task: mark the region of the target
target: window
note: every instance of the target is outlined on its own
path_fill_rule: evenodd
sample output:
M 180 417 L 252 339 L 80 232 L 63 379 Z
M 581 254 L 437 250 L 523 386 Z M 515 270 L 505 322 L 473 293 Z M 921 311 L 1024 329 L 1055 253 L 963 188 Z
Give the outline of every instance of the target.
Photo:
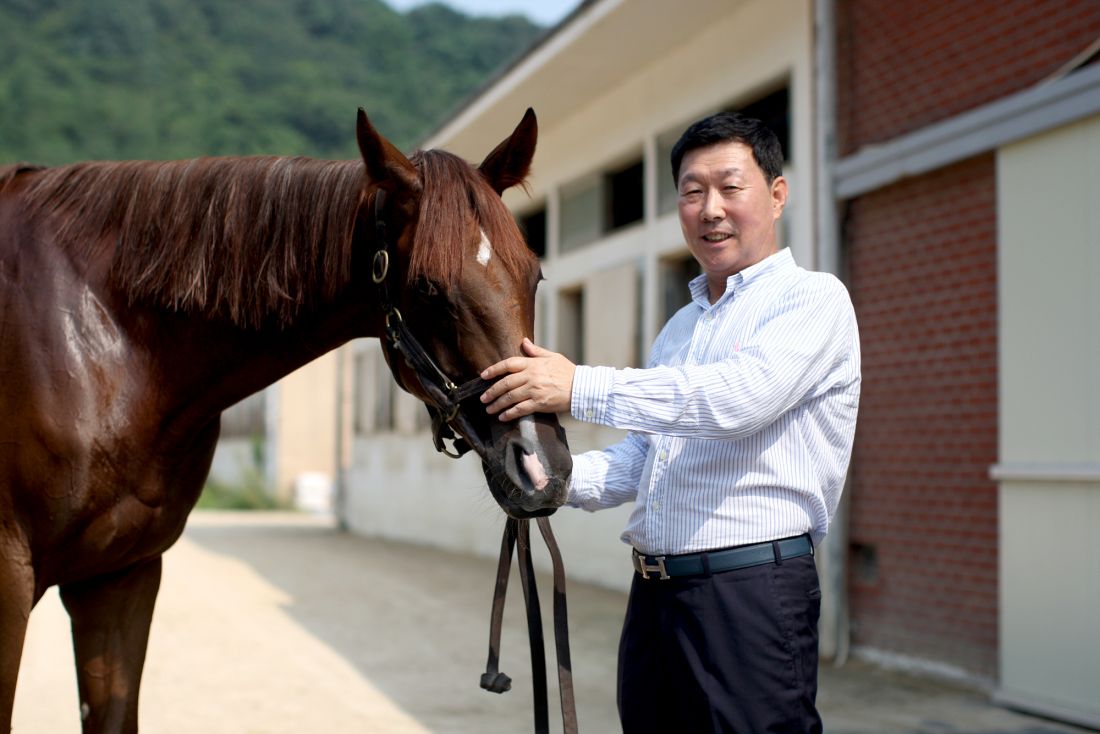
M 680 258 L 666 260 L 661 263 L 661 274 L 662 324 L 671 318 L 680 308 L 691 302 L 691 295 L 687 284 L 702 272 L 701 267 L 694 257 L 688 255 Z
M 354 407 L 353 428 L 356 435 L 361 435 L 392 430 L 394 423 L 394 393 L 397 388 L 378 345 L 373 344 L 356 354 L 354 361 Z
M 547 231 L 547 221 L 546 208 L 542 207 L 537 210 L 518 217 L 518 224 L 525 237 L 530 248 L 540 259 L 545 257 L 546 253 Z
M 560 229 L 560 249 L 562 253 L 571 251 L 597 240 L 602 233 L 601 193 L 602 189 L 599 177 L 591 177 L 562 189 L 561 198 Z
M 657 204 L 658 214 L 662 215 L 677 211 L 678 205 L 678 193 L 676 182 L 673 178 L 670 164 L 672 148 L 686 128 L 686 123 L 684 126 L 668 131 L 658 136 L 656 148 L 657 162 Z
M 605 176 L 605 189 L 606 207 L 605 229 L 611 231 L 641 221 L 644 217 L 644 172 L 642 160 L 617 170 L 609 173 Z
M 759 119 L 775 132 L 784 154 L 784 162 L 791 162 L 790 140 L 789 88 L 784 87 L 776 91 L 766 95 L 744 105 L 727 107 L 727 111 L 736 112 Z
M 557 342 L 560 352 L 576 364 L 584 364 L 584 345 L 585 339 L 584 316 L 584 292 L 582 287 L 572 291 L 564 291 L 559 294 L 558 326 Z
M 589 175 L 564 187 L 561 193 L 560 235 L 561 239 L 561 251 L 565 253 L 591 243 L 611 232 L 644 220 L 644 166 L 641 158 L 634 158 L 628 163 L 597 173 Z

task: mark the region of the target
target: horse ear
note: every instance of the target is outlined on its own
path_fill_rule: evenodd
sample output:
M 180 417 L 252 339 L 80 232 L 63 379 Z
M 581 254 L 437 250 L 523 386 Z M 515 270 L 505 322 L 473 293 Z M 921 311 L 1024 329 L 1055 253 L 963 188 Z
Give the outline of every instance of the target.
M 537 141 L 537 121 L 533 109 L 528 108 L 523 118 L 510 136 L 498 145 L 482 162 L 479 169 L 494 190 L 501 194 L 510 187 L 522 184 L 529 173 Z
M 388 180 L 393 180 L 400 186 L 414 190 L 420 190 L 420 181 L 416 168 L 402 152 L 379 134 L 371 124 L 364 110 L 360 107 L 358 111 L 356 132 L 359 148 L 366 167 L 367 175 L 373 183 L 381 183 Z

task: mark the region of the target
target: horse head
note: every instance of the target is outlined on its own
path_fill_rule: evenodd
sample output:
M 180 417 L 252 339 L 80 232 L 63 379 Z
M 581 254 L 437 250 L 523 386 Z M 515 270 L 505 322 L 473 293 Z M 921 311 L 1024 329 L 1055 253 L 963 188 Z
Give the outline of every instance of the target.
M 478 397 L 487 386 L 478 376 L 482 369 L 504 358 L 519 354 L 523 336 L 533 337 L 535 292 L 541 273 L 538 258 L 530 249 L 500 195 L 508 188 L 522 184 L 529 170 L 537 139 L 537 123 L 530 108 L 513 133 L 492 151 L 477 168 L 444 151 L 422 151 L 408 158 L 376 132 L 361 109 L 356 132 L 367 175 L 358 218 L 356 248 L 369 247 L 370 276 L 380 309 L 378 328 L 391 372 L 400 386 L 423 401 L 432 415 L 437 447 L 442 449 L 442 437 L 457 434 L 457 446 L 478 452 L 492 495 L 508 515 L 519 518 L 550 514 L 564 502 L 572 464 L 563 429 L 554 415 L 540 414 L 505 423 L 487 414 Z

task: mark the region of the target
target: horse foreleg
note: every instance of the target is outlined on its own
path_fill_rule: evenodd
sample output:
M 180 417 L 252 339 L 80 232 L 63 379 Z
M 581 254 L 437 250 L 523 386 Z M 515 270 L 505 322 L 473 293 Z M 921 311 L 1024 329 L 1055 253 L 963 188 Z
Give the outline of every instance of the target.
M 5 553 L 0 559 L 0 732 L 7 734 L 11 729 L 12 712 L 20 662 L 30 613 L 34 603 L 34 576 L 30 566 Z
M 138 726 L 138 696 L 152 616 L 161 576 L 161 556 L 106 576 L 61 586 L 60 594 L 71 620 L 84 734 L 96 734 L 137 732 Z

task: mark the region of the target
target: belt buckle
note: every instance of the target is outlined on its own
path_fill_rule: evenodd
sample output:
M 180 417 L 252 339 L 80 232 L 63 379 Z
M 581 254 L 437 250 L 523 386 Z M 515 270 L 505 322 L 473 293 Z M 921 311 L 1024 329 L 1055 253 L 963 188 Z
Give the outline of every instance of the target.
M 666 580 L 670 578 L 665 565 L 665 556 L 655 556 L 656 565 L 650 565 L 646 563 L 644 555 L 634 552 L 635 569 L 641 574 L 642 578 L 648 580 L 651 572 L 661 574 L 655 578 L 662 580 Z

